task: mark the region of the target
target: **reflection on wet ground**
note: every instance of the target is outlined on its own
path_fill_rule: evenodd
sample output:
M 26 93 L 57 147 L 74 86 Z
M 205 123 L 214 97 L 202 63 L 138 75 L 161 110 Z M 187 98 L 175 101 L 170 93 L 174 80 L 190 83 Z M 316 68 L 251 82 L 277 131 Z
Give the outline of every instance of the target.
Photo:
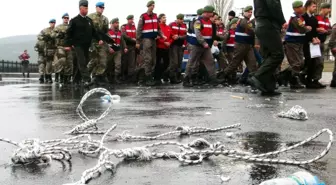
M 269 152 L 293 145 L 309 137 L 322 128 L 329 128 L 335 131 L 335 112 L 336 98 L 332 89 L 318 91 L 304 90 L 300 93 L 286 89 L 282 89 L 285 93 L 279 97 L 266 98 L 249 93 L 249 87 L 220 87 L 212 89 L 207 87 L 192 89 L 165 85 L 161 87 L 149 88 L 145 87 L 123 86 L 109 89 L 112 94 L 117 94 L 121 96 L 121 103 L 114 105 L 109 115 L 97 125 L 102 129 L 108 129 L 112 124 L 119 123 L 112 135 L 128 130 L 134 135 L 152 136 L 174 130 L 178 126 L 201 126 L 214 128 L 239 123 L 243 124 L 241 129 L 232 129 L 233 137 L 227 137 L 225 132 L 220 132 L 168 139 L 185 143 L 189 142 L 197 138 L 203 138 L 211 142 L 221 141 L 228 149 L 237 149 L 257 154 Z M 302 170 L 307 170 L 320 177 L 328 184 L 336 182 L 336 171 L 335 148 L 322 160 L 312 165 L 300 167 L 293 166 L 262 164 L 239 161 L 221 156 L 210 158 L 199 165 L 189 166 L 182 166 L 176 160 L 157 160 L 150 162 L 120 162 L 117 170 L 114 174 L 107 172 L 97 179 L 90 182 L 90 184 L 132 184 L 147 185 L 151 184 L 170 185 L 180 184 L 187 185 L 196 184 L 209 185 L 218 184 L 241 185 L 257 185 L 264 180 L 287 175 Z M 75 110 L 81 98 L 88 90 L 82 89 L 67 88 L 61 89 L 55 85 L 39 85 L 37 80 L 9 79 L 5 78 L 0 83 L 0 110 L 1 122 L 0 137 L 5 137 L 17 141 L 28 138 L 52 139 L 67 137 L 62 134 L 80 122 Z M 51 166 L 41 166 L 12 167 L 9 160 L 14 148 L 8 144 L 0 143 L 0 149 L 3 151 L 0 156 L 0 185 L 59 185 L 75 181 L 79 179 L 83 171 L 94 166 L 98 160 L 75 154 L 71 163 L 62 163 L 54 161 Z M 287 159 L 305 160 L 314 157 L 323 150 L 326 145 L 327 137 L 325 136 L 289 153 L 272 156 Z M 308 111 L 309 120 L 302 122 L 278 118 L 276 114 L 283 110 L 288 109 L 295 105 L 300 105 Z M 90 117 L 98 117 L 109 105 L 99 99 L 101 95 L 94 95 L 83 105 L 84 112 Z M 144 142 L 111 142 L 106 145 L 111 148 L 123 148 L 146 145 L 152 141 Z M 230 177 L 229 182 L 221 182 L 220 176 Z M 242 97 L 245 99 L 234 99 L 231 95 Z

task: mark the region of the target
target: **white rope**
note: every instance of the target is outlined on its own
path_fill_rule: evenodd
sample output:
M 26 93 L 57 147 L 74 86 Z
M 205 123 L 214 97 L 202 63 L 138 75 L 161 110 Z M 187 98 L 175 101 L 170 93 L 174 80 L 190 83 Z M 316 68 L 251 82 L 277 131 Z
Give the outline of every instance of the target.
M 83 124 L 78 125 L 74 128 L 66 133 L 67 134 L 103 134 L 106 132 L 98 131 L 97 125 L 97 122 L 104 118 L 110 111 L 113 103 L 114 104 L 121 102 L 120 101 L 120 96 L 116 95 L 111 95 L 111 93 L 107 90 L 103 88 L 95 88 L 86 93 L 82 98 L 76 110 L 77 113 L 84 122 Z M 102 93 L 106 95 L 102 96 L 108 101 L 110 102 L 110 103 L 108 107 L 98 118 L 90 119 L 87 117 L 83 110 L 83 105 L 87 99 L 95 93 Z M 96 130 L 88 130 L 91 129 L 93 128 Z
M 300 120 L 307 120 L 308 118 L 308 116 L 306 110 L 304 110 L 301 106 L 297 105 L 296 105 L 289 110 L 285 112 L 285 111 L 280 112 L 278 115 L 280 117 L 293 119 Z
M 116 169 L 116 165 L 113 160 L 113 158 L 121 158 L 125 160 L 131 160 L 148 161 L 159 158 L 176 159 L 185 165 L 189 165 L 202 163 L 203 160 L 208 157 L 221 155 L 250 162 L 256 162 L 277 164 L 296 165 L 302 165 L 312 163 L 324 157 L 329 151 L 333 142 L 333 133 L 328 129 L 323 129 L 311 137 L 295 145 L 276 151 L 263 154 L 253 155 L 246 152 L 241 152 L 234 150 L 227 150 L 224 146 L 219 143 L 211 144 L 207 141 L 203 139 L 198 139 L 186 145 L 177 142 L 167 141 L 150 144 L 140 147 L 131 148 L 116 150 L 114 150 L 103 147 L 101 143 L 99 149 L 94 151 L 96 152 L 104 150 L 100 156 L 96 166 L 83 172 L 81 179 L 77 182 L 68 184 L 66 185 L 84 185 L 91 179 L 95 178 L 105 170 L 111 170 L 112 172 Z M 266 157 L 272 156 L 295 149 L 315 139 L 324 133 L 329 133 L 329 142 L 325 149 L 313 159 L 303 161 L 268 158 Z M 170 151 L 162 152 L 151 152 L 149 149 L 155 147 L 169 145 L 176 146 L 181 149 L 181 152 Z M 108 134 L 107 132 L 104 136 Z M 101 141 L 102 144 L 103 139 Z

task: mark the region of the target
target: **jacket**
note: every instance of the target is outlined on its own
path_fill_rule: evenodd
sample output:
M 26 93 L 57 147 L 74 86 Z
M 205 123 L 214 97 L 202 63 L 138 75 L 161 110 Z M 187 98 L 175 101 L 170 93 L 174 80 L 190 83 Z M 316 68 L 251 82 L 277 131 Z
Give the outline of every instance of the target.
M 254 0 L 254 6 L 255 10 L 254 11 L 254 15 L 257 20 L 259 25 L 262 26 L 262 24 L 267 23 L 271 23 L 275 29 L 281 30 L 283 24 L 287 22 L 286 21 L 282 11 L 281 1 L 279 0 Z M 265 20 L 266 21 L 261 21 L 261 20 Z
M 168 47 L 163 43 L 168 42 L 171 44 L 172 44 L 173 40 L 171 39 L 172 35 L 170 34 L 172 34 L 170 26 L 169 26 L 165 24 L 160 23 L 159 26 L 164 36 L 168 37 L 167 38 L 166 41 L 164 38 L 160 38 L 156 40 L 157 44 L 157 48 L 164 49 L 169 49 L 169 47 Z

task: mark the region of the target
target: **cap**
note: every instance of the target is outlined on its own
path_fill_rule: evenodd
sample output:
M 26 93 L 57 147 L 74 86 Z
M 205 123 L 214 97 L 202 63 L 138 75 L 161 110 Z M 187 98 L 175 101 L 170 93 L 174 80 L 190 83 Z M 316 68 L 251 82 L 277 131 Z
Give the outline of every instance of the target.
M 134 15 L 128 15 L 126 19 L 129 20 L 134 18 Z
M 156 3 L 155 2 L 155 1 L 152 0 L 147 3 L 147 7 L 151 6 Z
M 227 14 L 230 16 L 231 16 L 235 17 L 236 15 L 236 13 L 232 10 Z
M 79 2 L 79 6 L 89 7 L 88 6 L 88 1 L 86 0 L 80 0 Z
M 197 15 L 202 15 L 204 11 L 203 8 L 201 8 L 197 10 Z
M 62 17 L 62 18 L 67 17 L 69 17 L 69 14 L 68 13 L 64 13 Z
M 244 12 L 247 12 L 253 10 L 253 7 L 251 6 L 246 6 L 244 10 Z
M 117 18 L 115 18 L 111 20 L 110 23 L 111 24 L 115 24 L 113 23 L 119 22 L 119 19 Z
M 56 20 L 54 19 L 50 19 L 49 23 L 56 23 Z
M 105 6 L 104 2 L 97 2 L 96 5 L 96 7 L 104 7 Z
M 292 4 L 293 9 L 294 8 L 298 8 L 303 6 L 303 2 L 301 1 L 294 1 Z
M 207 5 L 209 6 L 205 6 L 203 9 L 204 12 L 211 12 L 209 13 L 214 12 L 215 8 L 213 6 Z
M 322 3 L 320 7 L 322 9 L 327 8 L 327 9 L 331 8 L 331 4 L 329 3 Z
M 239 19 L 237 18 L 233 18 L 230 22 L 229 24 L 231 25 L 237 23 Z
M 184 15 L 183 14 L 179 14 L 175 17 L 178 19 L 183 20 L 184 19 Z

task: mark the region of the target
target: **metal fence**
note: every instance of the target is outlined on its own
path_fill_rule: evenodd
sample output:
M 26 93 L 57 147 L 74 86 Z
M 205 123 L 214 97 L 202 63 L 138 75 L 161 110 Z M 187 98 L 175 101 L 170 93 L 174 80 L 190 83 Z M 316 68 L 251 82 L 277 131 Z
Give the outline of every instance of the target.
M 9 61 L 1 60 L 0 63 L 0 72 L 9 73 L 17 73 L 22 72 L 22 66 L 21 62 L 15 61 Z M 29 69 L 31 73 L 37 73 L 38 71 L 38 64 L 34 63 L 30 63 L 29 65 Z

